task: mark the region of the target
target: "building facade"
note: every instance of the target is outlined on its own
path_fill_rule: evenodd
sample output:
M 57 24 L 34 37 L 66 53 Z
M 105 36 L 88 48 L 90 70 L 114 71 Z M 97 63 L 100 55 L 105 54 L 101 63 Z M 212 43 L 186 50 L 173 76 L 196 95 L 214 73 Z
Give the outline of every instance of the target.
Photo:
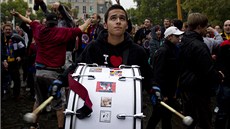
M 87 14 L 92 15 L 94 13 L 98 13 L 101 17 L 103 20 L 104 15 L 108 8 L 112 5 L 112 1 L 110 0 L 60 0 L 60 2 L 71 3 L 72 9 L 76 9 L 78 12 L 78 16 L 76 17 L 80 18 L 81 17 L 85 17 L 86 15 Z M 55 0 L 46 0 L 47 4 L 51 4 L 57 1 Z
M 69 3 L 70 1 L 72 8 L 72 9 L 76 9 L 78 12 L 78 18 L 86 16 L 86 14 L 88 14 L 90 15 L 94 13 L 98 13 L 101 17 L 103 21 L 103 19 L 104 15 L 108 8 L 112 5 L 112 1 L 110 0 L 59 0 L 60 2 Z M 23 0 L 28 3 L 28 7 L 31 8 L 33 8 L 34 2 L 34 0 Z M 57 0 L 43 0 L 47 5 L 51 4 L 55 2 L 57 2 Z M 6 2 L 9 0 L 1 0 L 1 2 Z M 33 12 L 34 14 L 34 11 Z

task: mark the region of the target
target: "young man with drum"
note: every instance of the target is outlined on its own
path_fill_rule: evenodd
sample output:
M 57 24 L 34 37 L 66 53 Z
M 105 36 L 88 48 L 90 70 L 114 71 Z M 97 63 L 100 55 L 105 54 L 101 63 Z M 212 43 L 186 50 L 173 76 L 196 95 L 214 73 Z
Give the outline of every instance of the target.
M 141 76 L 145 78 L 142 81 L 142 87 L 148 91 L 151 91 L 153 85 L 151 80 L 152 76 L 152 70 L 148 63 L 147 55 L 145 51 L 142 47 L 135 43 L 133 41 L 129 34 L 125 31 L 128 27 L 128 18 L 127 13 L 122 6 L 118 5 L 112 5 L 105 14 L 104 18 L 105 22 L 105 30 L 101 31 L 101 32 L 97 39 L 88 45 L 84 50 L 81 55 L 77 60 L 76 63 L 85 63 L 90 64 L 95 63 L 99 65 L 108 67 L 117 68 L 122 64 L 127 65 L 136 65 L 140 66 Z M 61 87 L 64 86 L 68 86 L 67 75 L 71 72 L 76 69 L 77 65 L 78 64 L 74 64 L 68 68 L 59 78 L 60 84 L 55 84 Z M 82 110 L 82 116 L 76 115 L 81 118 L 87 117 L 92 111 L 88 109 L 90 108 L 86 106 Z

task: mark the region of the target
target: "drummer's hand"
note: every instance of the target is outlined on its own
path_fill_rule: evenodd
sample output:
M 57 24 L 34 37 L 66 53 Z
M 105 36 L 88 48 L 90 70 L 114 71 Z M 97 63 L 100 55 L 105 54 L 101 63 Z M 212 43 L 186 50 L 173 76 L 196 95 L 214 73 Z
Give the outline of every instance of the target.
M 151 90 L 151 98 L 150 98 L 153 105 L 155 105 L 161 101 L 162 101 L 161 91 L 159 87 L 157 86 L 153 86 Z
M 53 96 L 55 99 L 59 99 L 61 96 L 60 90 L 63 86 L 61 85 L 63 84 L 62 81 L 58 80 L 54 80 L 52 84 L 50 86 L 48 90 L 48 92 L 49 96 Z
M 77 114 L 76 113 L 77 118 L 82 119 L 86 118 L 87 117 L 91 114 L 92 111 L 88 106 L 84 105 L 84 106 L 77 110 L 76 112 Z

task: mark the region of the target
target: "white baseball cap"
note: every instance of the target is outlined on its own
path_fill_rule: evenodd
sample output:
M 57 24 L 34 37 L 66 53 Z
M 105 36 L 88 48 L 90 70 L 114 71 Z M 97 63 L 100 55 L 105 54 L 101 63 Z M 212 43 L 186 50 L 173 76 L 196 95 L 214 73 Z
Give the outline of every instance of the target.
M 173 26 L 172 26 L 168 28 L 167 28 L 165 32 L 164 33 L 164 38 L 166 38 L 170 35 L 181 35 L 185 32 L 180 31 L 177 27 Z

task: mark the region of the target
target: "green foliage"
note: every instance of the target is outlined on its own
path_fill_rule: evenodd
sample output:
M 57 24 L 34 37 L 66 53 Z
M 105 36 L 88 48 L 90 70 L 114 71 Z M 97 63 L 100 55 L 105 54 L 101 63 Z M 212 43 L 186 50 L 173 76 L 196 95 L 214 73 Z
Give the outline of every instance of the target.
M 177 6 L 176 4 L 177 0 L 132 0 L 137 3 L 137 8 L 133 10 L 131 10 L 132 14 L 132 17 L 136 17 L 135 18 L 133 22 L 135 24 L 141 24 L 144 20 L 147 17 L 151 18 L 153 22 L 153 24 L 162 24 L 164 18 L 168 18 L 172 19 L 177 18 Z M 230 1 L 228 0 L 181 0 L 182 11 L 183 21 L 185 22 L 187 19 L 188 14 L 192 12 L 199 12 L 204 14 L 208 16 L 209 21 L 211 25 L 222 25 L 225 20 L 229 19 Z M 128 11 L 130 14 L 130 9 Z
M 11 10 L 14 10 L 23 14 L 24 16 L 26 11 L 26 10 L 28 7 L 27 3 L 22 0 L 16 0 L 14 1 L 10 0 L 6 3 L 1 3 L 1 12 L 3 15 L 8 17 L 8 19 L 3 18 L 5 19 L 2 20 L 7 20 L 11 21 L 13 18 L 13 17 L 10 13 Z M 17 20 L 16 18 L 16 23 L 19 22 L 18 18 Z
M 133 0 L 137 2 L 137 9 L 136 9 L 131 12 L 136 12 L 132 14 L 136 14 L 133 16 L 137 19 L 133 22 L 136 24 L 140 24 L 143 23 L 144 19 L 147 18 L 151 18 L 153 24 L 162 24 L 164 18 L 169 18 L 173 19 L 177 17 L 177 9 L 176 2 L 171 0 L 151 0 L 151 2 L 148 0 Z
M 73 18 L 77 19 L 78 18 L 78 14 L 79 10 L 75 8 L 73 9 L 72 10 L 72 14 Z
M 127 10 L 129 17 L 132 21 L 133 24 L 139 24 L 143 23 L 144 19 L 148 17 L 152 19 L 153 23 L 154 24 L 162 24 L 164 18 L 168 18 L 172 19 L 177 18 L 177 9 L 176 0 L 132 0 L 137 3 L 137 7 L 136 9 L 132 8 Z M 186 19 L 189 13 L 194 12 L 198 12 L 206 14 L 209 18 L 210 24 L 215 25 L 217 24 L 222 25 L 225 20 L 229 19 L 230 1 L 228 0 L 181 0 L 182 12 L 183 17 L 183 21 L 186 21 Z M 12 21 L 12 17 L 10 14 L 10 10 L 14 9 L 19 12 L 23 15 L 25 15 L 26 10 L 28 7 L 27 3 L 22 0 L 9 0 L 8 3 L 4 3 L 4 2 L 0 4 L 1 8 L 1 21 L 5 21 L 6 16 L 8 16 L 8 20 Z M 36 15 L 32 14 L 31 17 L 33 19 L 42 19 L 44 16 L 43 12 L 40 10 L 36 12 Z M 78 15 L 78 10 L 74 9 L 72 9 L 72 13 L 71 13 L 75 19 Z M 61 3 L 64 5 L 68 7 L 71 9 L 71 3 Z M 17 18 L 15 22 L 20 22 Z M 47 7 L 50 9 L 50 6 Z
M 36 10 L 36 15 L 35 19 L 39 20 L 43 20 L 41 19 L 45 18 L 44 13 L 40 8 L 37 12 Z
M 230 1 L 228 0 L 185 0 L 183 4 L 182 5 L 183 9 L 190 13 L 195 12 L 203 13 L 204 14 L 208 16 L 209 21 L 211 25 L 223 25 L 223 22 L 228 19 L 229 19 L 229 13 L 228 13 L 230 9 Z
M 26 13 L 27 8 L 28 10 L 28 6 L 27 2 L 24 2 L 24 0 L 18 0 L 12 1 L 14 0 L 9 0 L 7 3 L 3 2 L 0 4 L 1 8 L 1 21 L 4 22 L 7 20 L 8 21 L 12 21 L 13 17 L 10 13 L 10 11 L 14 9 L 16 11 L 23 15 L 27 14 Z M 37 12 L 36 10 L 36 14 L 31 14 L 30 18 L 33 20 L 34 19 L 42 20 L 40 19 L 44 18 L 44 14 L 40 8 Z M 67 7 L 71 10 L 71 3 L 60 3 Z M 78 13 L 78 10 L 74 9 L 76 10 L 72 10 L 72 12 L 73 16 L 77 17 Z M 16 18 L 16 22 L 14 23 L 18 23 L 20 24 L 21 22 L 22 21 Z M 47 7 L 50 11 L 51 10 L 51 6 L 49 5 L 47 5 Z

